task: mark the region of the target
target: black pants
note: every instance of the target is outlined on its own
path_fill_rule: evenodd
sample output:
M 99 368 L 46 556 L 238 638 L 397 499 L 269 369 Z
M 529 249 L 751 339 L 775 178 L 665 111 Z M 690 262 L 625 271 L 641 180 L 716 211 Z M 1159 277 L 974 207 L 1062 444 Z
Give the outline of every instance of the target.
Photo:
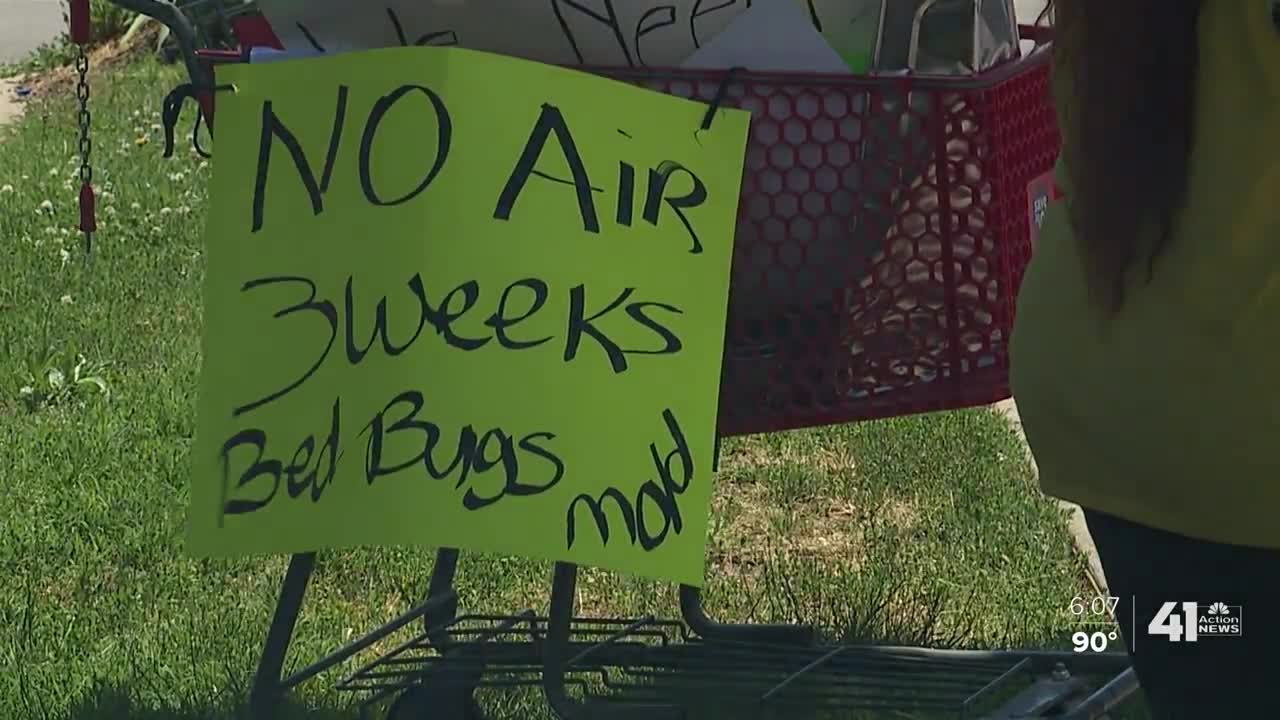
M 1084 514 L 1099 554 L 1111 595 L 1119 599 L 1116 615 L 1154 720 L 1264 718 L 1280 718 L 1280 551 L 1205 542 L 1135 524 L 1088 509 Z M 1183 624 L 1182 603 L 1195 602 L 1201 624 L 1195 642 L 1173 642 L 1167 636 L 1149 632 L 1149 626 L 1168 602 L 1177 603 L 1174 621 Z M 1228 615 L 1209 611 L 1218 602 L 1228 607 Z M 1230 624 L 1239 621 L 1239 634 L 1231 632 Z

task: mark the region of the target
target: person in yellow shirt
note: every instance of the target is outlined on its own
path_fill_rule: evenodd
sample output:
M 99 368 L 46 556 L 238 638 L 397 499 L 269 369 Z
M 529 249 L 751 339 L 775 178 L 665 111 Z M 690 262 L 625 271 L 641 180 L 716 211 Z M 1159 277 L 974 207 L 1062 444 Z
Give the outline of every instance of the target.
M 1155 718 L 1280 718 L 1280 473 L 1280 208 L 1280 0 L 1056 0 L 1053 86 L 1064 143 L 1055 174 L 1064 199 L 1050 206 L 1019 293 L 1010 362 L 1012 389 L 1045 493 L 1083 506 L 1136 672 Z

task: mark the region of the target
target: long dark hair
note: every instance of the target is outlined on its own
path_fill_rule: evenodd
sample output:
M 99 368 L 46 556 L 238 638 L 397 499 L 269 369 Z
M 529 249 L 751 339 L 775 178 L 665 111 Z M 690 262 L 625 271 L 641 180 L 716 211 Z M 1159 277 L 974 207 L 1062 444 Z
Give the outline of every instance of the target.
M 1159 255 L 1169 241 L 1176 216 L 1184 203 L 1193 130 L 1198 41 L 1196 30 L 1202 0 L 1052 0 L 1049 7 L 1055 29 L 1055 77 L 1062 116 L 1066 167 L 1071 186 L 1070 219 L 1082 253 L 1093 299 L 1107 311 L 1116 312 L 1124 304 L 1126 281 L 1135 262 L 1143 262 L 1149 282 Z

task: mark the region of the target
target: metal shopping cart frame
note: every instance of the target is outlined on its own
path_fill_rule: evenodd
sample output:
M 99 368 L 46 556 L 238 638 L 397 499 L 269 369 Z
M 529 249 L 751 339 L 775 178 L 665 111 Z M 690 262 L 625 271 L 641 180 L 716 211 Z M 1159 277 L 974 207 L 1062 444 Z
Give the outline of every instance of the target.
M 738 709 L 824 712 L 830 708 L 889 709 L 906 705 L 965 718 L 1097 718 L 1136 690 L 1136 680 L 1124 654 L 1017 651 L 948 651 L 914 648 L 821 645 L 813 628 L 793 625 L 725 624 L 708 617 L 696 587 L 679 588 L 680 620 L 579 618 L 573 615 L 578 568 L 558 562 L 552 571 L 549 613 L 541 616 L 531 610 L 500 616 L 460 614 L 455 584 L 459 550 L 439 549 L 422 603 L 286 678 L 286 656 L 316 562 L 315 552 L 291 556 L 251 690 L 250 711 L 255 720 L 268 720 L 285 692 L 405 634 L 411 637 L 352 670 L 337 687 L 363 693 L 362 712 L 393 699 L 392 717 L 475 717 L 479 714 L 472 692 L 479 687 L 537 686 L 558 717 L 687 717 L 689 694 L 719 697 L 718 704 L 739 700 Z M 813 384 L 839 385 L 843 404 L 835 410 L 811 402 L 798 411 L 782 412 L 766 403 L 722 410 L 721 435 L 744 434 L 983 404 L 1009 395 L 998 347 L 992 366 L 979 369 L 965 353 L 964 324 L 958 318 L 972 309 L 949 307 L 944 312 L 949 337 L 940 341 L 943 371 L 927 383 L 911 373 L 899 386 L 858 387 L 850 367 L 833 374 L 821 368 Z M 245 15 L 231 21 L 242 47 L 221 51 L 197 48 L 197 34 L 183 12 L 169 0 L 112 0 L 116 5 L 153 17 L 170 29 L 206 121 L 213 121 L 213 64 L 246 61 L 251 47 L 275 43 L 264 22 Z M 925 122 L 934 151 L 945 154 L 968 121 L 942 105 L 948 93 L 982 93 L 1048 64 L 1044 46 L 1030 57 L 969 78 L 859 77 L 860 92 L 893 94 L 916 93 L 935 99 L 929 110 L 951 119 Z M 672 92 L 718 103 L 741 74 L 672 72 L 613 68 L 601 73 Z M 783 369 L 816 372 L 798 359 L 780 354 L 777 336 L 755 343 L 745 357 L 773 378 Z M 1006 298 L 993 309 L 1005 334 L 1012 317 L 1008 288 L 1017 284 L 1026 249 L 1016 250 L 999 276 Z M 952 213 L 951 166 L 939 161 L 933 177 L 920 176 L 942 213 Z M 805 88 L 831 81 L 815 77 L 757 75 L 756 80 L 787 88 L 795 111 Z M 944 242 L 941 286 L 958 293 L 966 277 L 954 277 L 950 247 Z M 861 347 L 842 330 L 822 337 L 844 349 Z M 863 287 L 860 304 L 845 304 L 864 311 L 874 293 Z M 773 315 L 768 322 L 794 330 L 797 323 Z M 1108 678 L 1098 687 L 1081 682 L 1084 675 Z M 1042 29 L 1024 28 L 1027 37 L 1048 40 Z M 880 374 L 891 379 L 903 375 L 899 364 Z M 997 168 L 1022 179 L 1027 168 Z M 1003 701 L 996 710 L 981 710 L 995 696 Z

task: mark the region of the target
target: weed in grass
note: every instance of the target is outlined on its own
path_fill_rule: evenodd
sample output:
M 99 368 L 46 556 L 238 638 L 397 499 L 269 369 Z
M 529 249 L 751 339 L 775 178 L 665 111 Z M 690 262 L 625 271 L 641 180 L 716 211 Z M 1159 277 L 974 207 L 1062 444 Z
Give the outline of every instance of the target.
M 85 402 L 85 396 L 95 391 L 105 397 L 109 397 L 109 387 L 99 372 L 99 366 L 92 364 L 82 355 L 74 357 L 50 347 L 44 353 L 36 353 L 29 356 L 26 379 L 28 383 L 19 389 L 19 396 L 30 413 L 47 407 L 72 402 Z
M 46 319 L 39 337 L 30 339 L 34 344 L 25 355 L 25 362 L 20 379 L 23 384 L 18 390 L 18 396 L 29 413 L 64 404 L 77 404 L 81 406 L 93 396 L 109 399 L 110 389 L 103 374 L 105 364 L 90 361 L 84 356 L 59 347 L 50 337 L 50 329 Z M 64 294 L 59 300 L 60 305 L 70 305 L 74 302 L 71 294 Z

